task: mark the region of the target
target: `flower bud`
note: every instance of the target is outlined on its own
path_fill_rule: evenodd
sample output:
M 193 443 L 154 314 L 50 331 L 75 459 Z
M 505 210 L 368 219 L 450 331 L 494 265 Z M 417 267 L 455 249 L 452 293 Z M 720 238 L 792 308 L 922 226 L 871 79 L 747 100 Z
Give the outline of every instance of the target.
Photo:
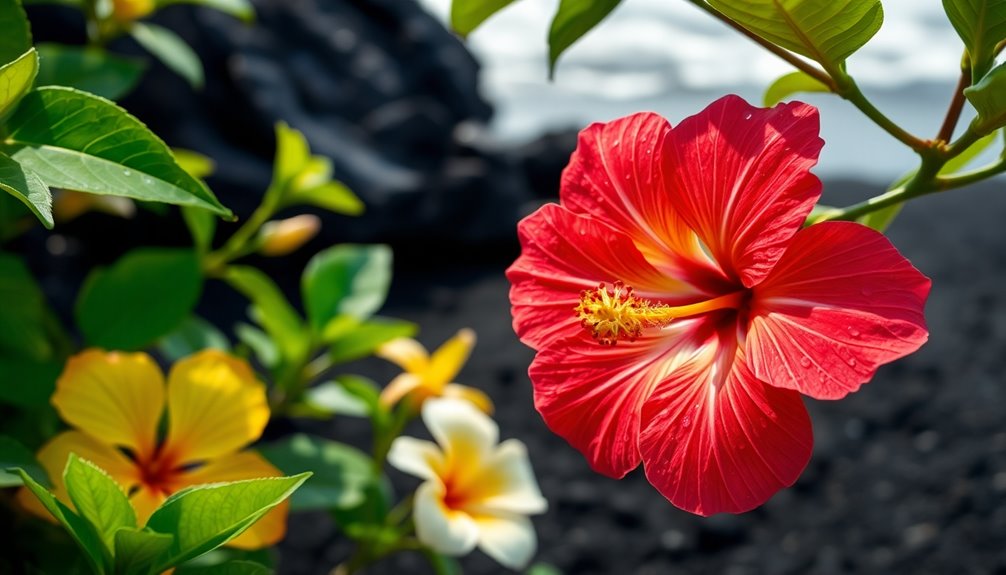
M 261 243 L 259 249 L 260 254 L 271 257 L 287 255 L 300 248 L 319 233 L 321 226 L 321 221 L 316 215 L 305 214 L 286 219 L 269 222 L 262 226 L 260 237 Z
M 126 23 L 138 20 L 152 13 L 156 7 L 154 0 L 112 0 L 113 8 L 112 18 L 121 23 Z

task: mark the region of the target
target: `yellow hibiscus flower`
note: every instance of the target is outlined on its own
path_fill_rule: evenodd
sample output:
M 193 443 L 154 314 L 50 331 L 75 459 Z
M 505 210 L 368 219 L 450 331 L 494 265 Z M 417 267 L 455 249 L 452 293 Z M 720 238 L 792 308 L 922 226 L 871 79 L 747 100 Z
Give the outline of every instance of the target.
M 260 437 L 270 415 L 265 388 L 247 363 L 217 350 L 201 351 L 174 364 L 166 383 L 160 369 L 148 354 L 89 350 L 70 358 L 50 400 L 62 418 L 73 428 L 54 437 L 38 452 L 38 459 L 51 478 L 55 495 L 65 504 L 73 506 L 61 477 L 71 452 L 101 467 L 123 487 L 136 511 L 141 526 L 168 496 L 188 486 L 283 475 L 280 471 L 255 452 L 240 450 Z M 231 542 L 231 546 L 248 549 L 265 547 L 280 541 L 285 534 L 288 503 L 284 502 Z M 19 498 L 28 509 L 44 517 L 49 513 L 24 489 Z M 167 432 L 162 440 L 159 436 L 159 424 L 166 409 Z

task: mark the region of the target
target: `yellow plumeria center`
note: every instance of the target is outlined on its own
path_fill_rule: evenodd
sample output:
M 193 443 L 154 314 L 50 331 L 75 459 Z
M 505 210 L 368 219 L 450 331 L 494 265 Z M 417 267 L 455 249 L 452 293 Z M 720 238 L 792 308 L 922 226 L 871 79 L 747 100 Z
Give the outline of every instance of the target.
M 583 291 L 575 312 L 581 324 L 600 344 L 613 346 L 620 340 L 632 341 L 641 336 L 644 329 L 665 327 L 676 319 L 695 316 L 721 309 L 740 308 L 746 292 L 740 291 L 696 303 L 680 306 L 671 306 L 635 296 L 632 287 L 616 280 L 610 288 L 601 282 L 596 289 Z

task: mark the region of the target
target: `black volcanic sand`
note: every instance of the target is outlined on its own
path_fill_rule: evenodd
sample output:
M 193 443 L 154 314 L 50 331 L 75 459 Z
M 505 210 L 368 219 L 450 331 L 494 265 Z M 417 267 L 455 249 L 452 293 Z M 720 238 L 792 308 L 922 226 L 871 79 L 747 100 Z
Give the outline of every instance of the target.
M 890 231 L 891 240 L 935 283 L 926 313 L 932 337 L 917 354 L 881 369 L 873 381 L 847 399 L 831 402 L 806 400 L 815 428 L 814 456 L 798 482 L 752 513 L 701 518 L 674 508 L 649 485 L 639 469 L 620 482 L 592 473 L 579 453 L 548 431 L 534 409 L 526 370 L 534 353 L 518 342 L 511 329 L 504 270 L 516 252 L 514 246 L 489 252 L 449 247 L 397 250 L 398 268 L 386 313 L 419 322 L 423 343 L 436 346 L 463 326 L 475 328 L 480 341 L 458 381 L 485 389 L 497 403 L 502 436 L 525 441 L 550 510 L 535 520 L 540 540 L 538 559 L 571 574 L 639 573 L 799 574 L 804 573 L 1006 573 L 1006 314 L 1003 284 L 1006 280 L 1006 235 L 1000 219 L 1006 208 L 1001 179 L 982 188 L 922 199 L 908 206 Z M 281 572 L 291 575 L 323 573 L 348 551 L 325 516 L 312 514 L 294 520 L 282 553 Z M 430 573 L 419 556 L 403 556 L 370 569 L 370 573 Z M 827 186 L 826 197 L 838 204 L 866 197 L 871 188 L 846 182 Z M 477 551 L 462 561 L 466 573 L 500 573 L 503 569 Z M 360 425 L 341 420 L 324 427 L 333 438 L 364 437 Z M 396 372 L 387 366 L 369 363 L 360 367 L 383 382 Z M 400 489 L 412 489 L 418 482 L 392 470 L 391 475 Z M 412 434 L 425 434 L 419 425 L 409 429 Z

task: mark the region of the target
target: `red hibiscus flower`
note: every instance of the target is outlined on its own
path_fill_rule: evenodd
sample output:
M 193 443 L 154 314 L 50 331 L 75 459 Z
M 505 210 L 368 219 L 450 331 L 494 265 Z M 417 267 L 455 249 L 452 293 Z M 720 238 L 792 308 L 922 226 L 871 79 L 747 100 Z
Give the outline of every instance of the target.
M 620 478 L 643 462 L 647 478 L 674 505 L 699 515 L 753 510 L 782 488 L 793 484 L 808 462 L 812 447 L 812 430 L 800 393 L 818 399 L 839 399 L 869 381 L 879 366 L 915 351 L 928 339 L 923 310 L 931 283 L 879 233 L 856 223 L 831 222 L 800 229 L 820 194 L 821 183 L 810 171 L 822 146 L 816 108 L 796 102 L 769 109 L 754 108 L 737 96 L 727 96 L 673 128 L 656 114 L 640 114 L 585 129 L 561 181 L 560 205 L 548 204 L 519 223 L 522 254 L 507 272 L 515 331 L 537 354 L 529 370 L 537 408 L 550 428 L 582 452 L 597 472 Z

